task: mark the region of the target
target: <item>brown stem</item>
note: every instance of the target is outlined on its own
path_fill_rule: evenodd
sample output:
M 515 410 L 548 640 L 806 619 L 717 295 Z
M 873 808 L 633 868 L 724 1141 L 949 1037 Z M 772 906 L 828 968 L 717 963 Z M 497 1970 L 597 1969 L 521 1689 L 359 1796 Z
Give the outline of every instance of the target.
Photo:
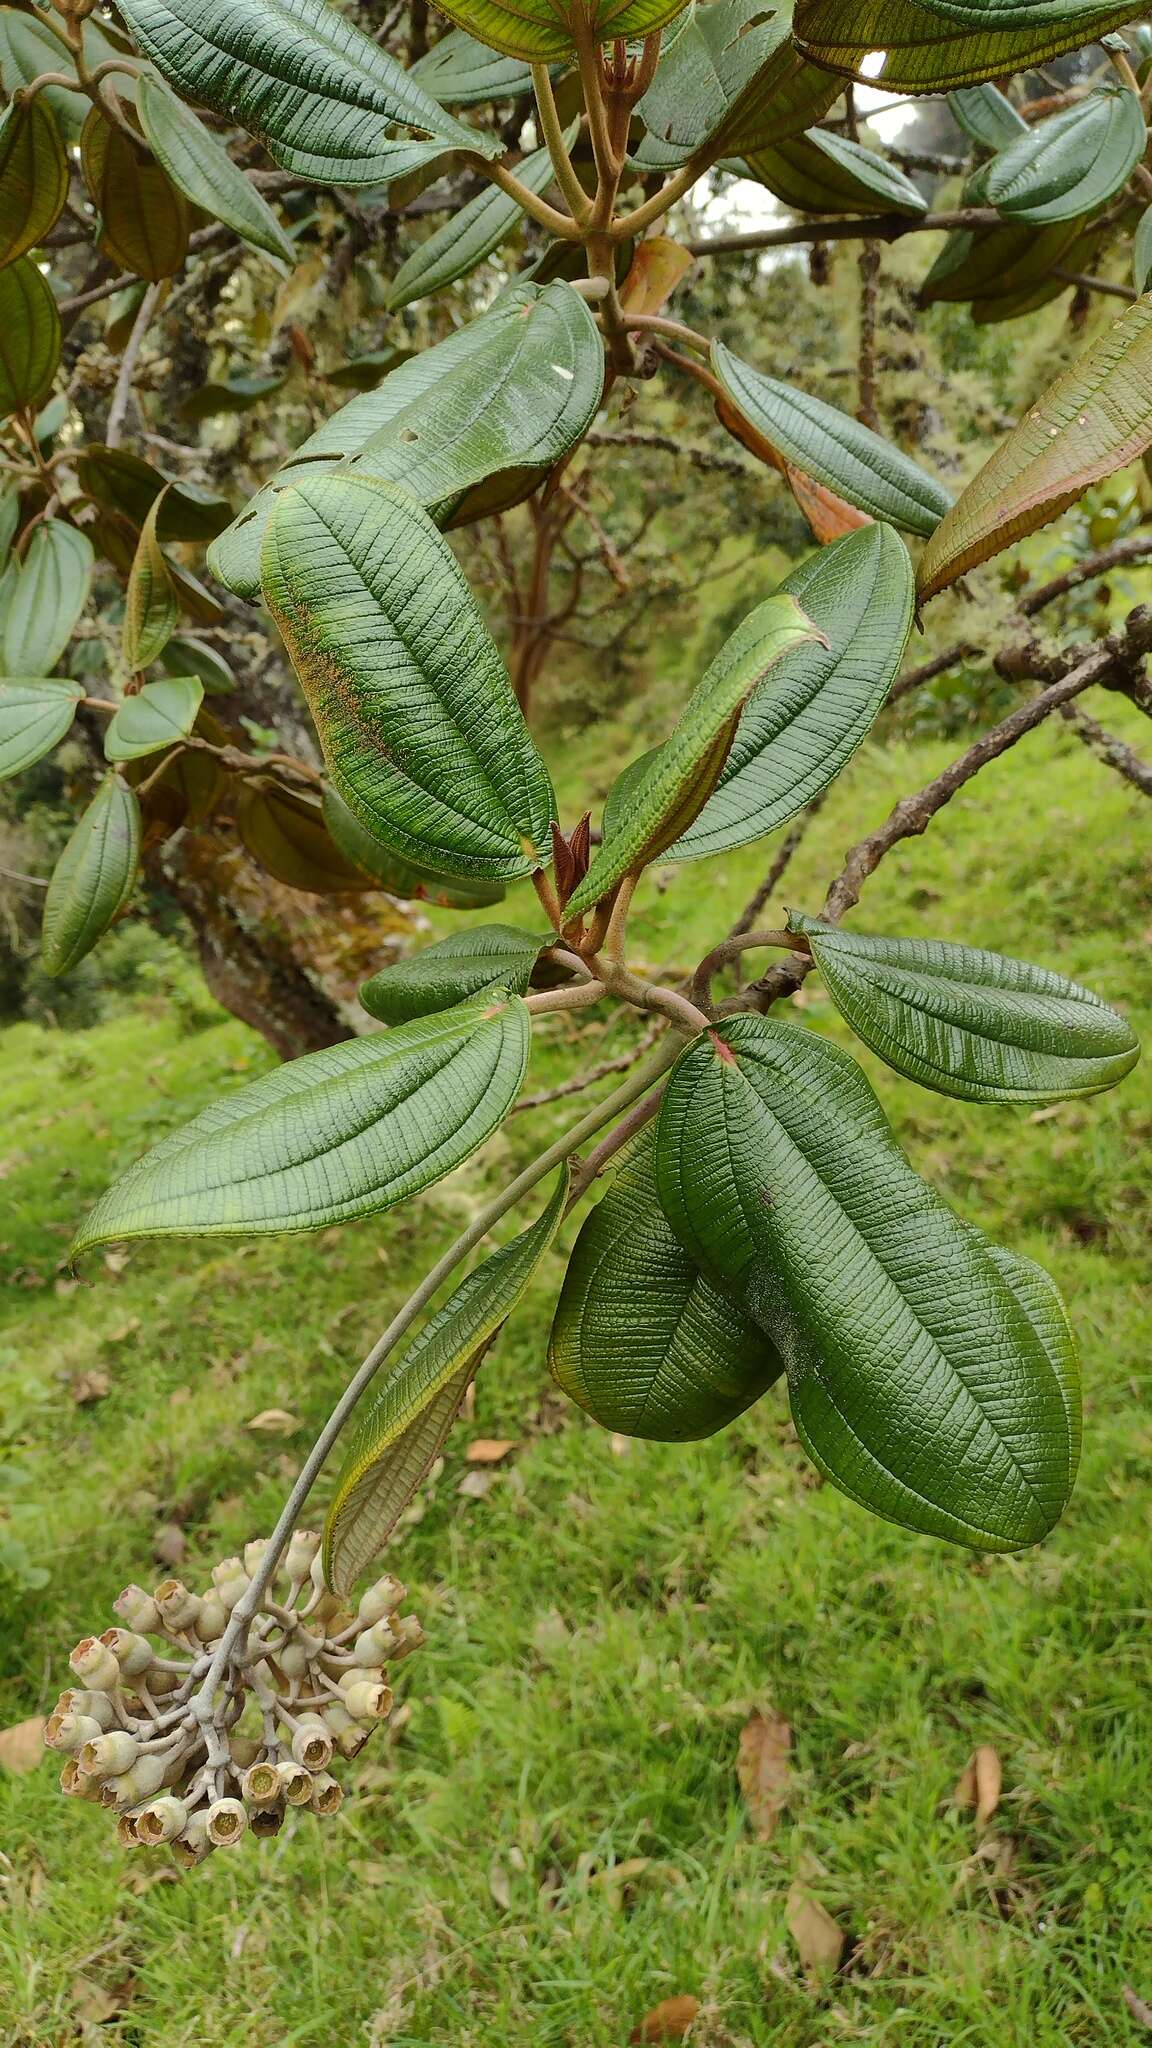
M 876 370 L 876 335 L 878 290 L 881 259 L 879 242 L 872 237 L 862 244 L 858 259 L 860 283 L 860 328 L 858 370 L 858 419 L 875 433 L 879 428 Z
M 715 975 L 726 965 L 746 950 L 773 947 L 799 954 L 806 954 L 809 950 L 807 938 L 777 928 L 731 934 L 716 946 L 700 961 L 692 978 L 689 991 L 690 999 L 703 1010 L 711 1010 L 711 982 Z
M 828 241 L 870 239 L 891 243 L 909 234 L 1004 225 L 1002 217 L 996 209 L 969 207 L 918 216 L 895 213 L 865 218 L 855 215 L 828 217 L 810 222 L 792 222 L 780 228 L 692 240 L 686 245 L 694 256 L 708 256 Z

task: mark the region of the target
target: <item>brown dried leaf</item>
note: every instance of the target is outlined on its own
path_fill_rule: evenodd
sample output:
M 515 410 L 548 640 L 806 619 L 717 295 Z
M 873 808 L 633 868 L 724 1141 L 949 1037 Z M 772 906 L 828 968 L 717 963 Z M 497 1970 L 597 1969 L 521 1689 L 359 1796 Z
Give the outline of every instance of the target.
M 654 236 L 637 244 L 630 270 L 620 290 L 620 303 L 631 312 L 658 315 L 695 260 L 689 250 L 666 236 Z
M 466 1461 L 471 1464 L 495 1464 L 500 1462 L 517 1447 L 516 1440 L 476 1439 L 469 1444 L 466 1451 Z
M 756 1710 L 740 1733 L 737 1763 L 737 1775 L 753 1832 L 758 1840 L 765 1841 L 771 1838 L 788 1799 L 791 1787 L 790 1755 L 792 1740 L 792 1728 L 783 1717 L 771 1711 L 766 1714 Z
M 457 1494 L 466 1498 L 483 1499 L 491 1489 L 493 1475 L 488 1471 L 477 1469 L 464 1474 L 456 1489 Z
M 984 1830 L 999 1807 L 1002 1788 L 1002 1765 L 997 1751 L 990 1745 L 980 1745 L 974 1752 L 957 1783 L 952 1796 L 952 1804 L 963 1811 L 974 1807 L 977 1830 Z
M 646 2014 L 629 2035 L 629 2044 L 657 2043 L 684 2039 L 701 2010 L 699 2000 L 690 1994 L 680 1994 L 662 2000 Z
M 1136 2022 L 1147 2029 L 1152 2030 L 1152 2005 L 1140 1998 L 1130 1985 L 1124 1984 L 1122 1993 L 1125 2004 L 1129 2012 Z
M 178 1567 L 184 1560 L 187 1548 L 187 1538 L 184 1530 L 179 1524 L 172 1522 L 158 1526 L 153 1541 L 153 1554 L 158 1562 L 171 1568 Z
M 45 1717 L 35 1716 L 0 1730 L 0 1766 L 14 1773 L 25 1774 L 35 1769 L 44 1753 L 43 1735 Z
M 111 1389 L 111 1381 L 108 1374 L 98 1370 L 91 1370 L 79 1373 L 70 1383 L 71 1398 L 77 1406 L 93 1405 L 107 1397 Z
M 246 1422 L 244 1426 L 252 1431 L 274 1435 L 285 1435 L 292 1434 L 301 1427 L 300 1419 L 284 1408 L 271 1408 L 260 1412 Z
M 846 1935 L 823 1905 L 801 1885 L 793 1883 L 789 1890 L 786 1905 L 786 1923 L 796 1947 L 801 1964 L 806 1974 L 816 1976 L 831 1974 L 839 1967 L 845 1947 Z

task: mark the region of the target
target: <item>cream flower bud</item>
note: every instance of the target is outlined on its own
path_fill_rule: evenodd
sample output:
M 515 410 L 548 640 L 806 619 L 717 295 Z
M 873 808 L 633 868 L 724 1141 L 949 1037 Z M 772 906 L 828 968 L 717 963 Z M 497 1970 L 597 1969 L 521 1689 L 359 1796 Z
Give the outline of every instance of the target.
M 318 1552 L 313 1561 L 309 1575 L 312 1587 L 317 1597 L 311 1611 L 311 1620 L 325 1622 L 340 1610 L 341 1604 L 339 1596 L 328 1589 L 324 1574 L 322 1552 Z
M 289 1580 L 293 1582 L 301 1582 L 309 1578 L 313 1563 L 320 1551 L 321 1539 L 319 1533 L 305 1530 L 296 1530 L 290 1540 L 284 1558 L 283 1567 Z
M 350 1760 L 356 1756 L 369 1738 L 371 1730 L 357 1722 L 340 1702 L 334 1700 L 321 1710 L 323 1719 L 335 1742 L 336 1748 L 342 1757 Z
M 261 1538 L 252 1540 L 245 1544 L 243 1552 L 243 1567 L 250 1578 L 256 1575 L 263 1563 L 268 1550 L 268 1539 Z
M 62 1712 L 58 1710 L 47 1719 L 44 1730 L 44 1739 L 46 1746 L 57 1751 L 76 1754 L 89 1742 L 102 1733 L 100 1722 L 95 1717 L 70 1711 Z
M 188 1808 L 184 1800 L 170 1795 L 163 1795 L 150 1803 L 134 1816 L 137 1835 L 141 1842 L 149 1846 L 156 1846 L 172 1840 L 184 1830 L 188 1819 Z
M 199 1810 L 190 1816 L 181 1835 L 173 1839 L 170 1845 L 174 1859 L 182 1868 L 191 1869 L 204 1860 L 214 1847 L 208 1840 L 206 1816 L 204 1810 Z
M 425 1631 L 416 1615 L 407 1615 L 400 1618 L 396 1626 L 398 1641 L 397 1646 L 392 1653 L 392 1661 L 399 1661 L 421 1647 L 426 1641 Z
M 139 1756 L 131 1768 L 117 1775 L 105 1777 L 100 1788 L 101 1803 L 119 1811 L 151 1798 L 164 1784 L 171 1765 L 155 1753 L 146 1753 Z
M 291 1753 L 297 1764 L 313 1773 L 324 1770 L 331 1759 L 333 1747 L 333 1741 L 322 1719 L 317 1714 L 311 1713 L 301 1716 L 292 1736 Z
M 289 1681 L 303 1677 L 311 1660 L 308 1648 L 304 1643 L 291 1637 L 284 1645 L 273 1653 L 273 1661 L 285 1679 Z
M 343 1791 L 337 1780 L 326 1772 L 321 1772 L 314 1777 L 310 1802 L 311 1810 L 318 1815 L 328 1817 L 335 1813 L 343 1802 Z
M 362 1631 L 357 1636 L 353 1645 L 353 1654 L 359 1664 L 366 1666 L 380 1666 L 397 1653 L 401 1638 L 388 1623 L 381 1621 Z
M 129 1629 L 143 1634 L 156 1633 L 160 1626 L 159 1611 L 153 1598 L 145 1589 L 134 1583 L 124 1588 L 113 1604 L 114 1610 L 121 1618 Z
M 116 1827 L 116 1834 L 119 1845 L 126 1849 L 136 1848 L 142 1846 L 142 1839 L 138 1833 L 136 1816 L 130 1813 L 126 1813 L 119 1816 Z
M 78 1643 L 69 1658 L 70 1667 L 84 1685 L 98 1691 L 108 1692 L 117 1687 L 120 1679 L 120 1667 L 113 1652 L 97 1638 L 87 1636 Z
M 115 1655 L 121 1671 L 126 1677 L 135 1677 L 146 1671 L 156 1660 L 156 1654 L 152 1646 L 143 1635 L 123 1628 L 115 1627 L 103 1632 L 100 1639 Z
M 56 1713 L 72 1713 L 91 1718 L 97 1722 L 100 1730 L 105 1731 L 113 1726 L 116 1718 L 113 1703 L 106 1693 L 73 1688 L 62 1693 L 56 1707 Z
M 242 1802 L 233 1798 L 215 1800 L 208 1808 L 206 1818 L 207 1839 L 215 1847 L 231 1846 L 241 1838 L 248 1825 L 248 1817 Z
M 242 1794 L 246 1803 L 258 1807 L 278 1804 L 284 1796 L 278 1766 L 266 1760 L 253 1763 L 244 1774 L 241 1783 Z
M 237 1734 L 230 1734 L 228 1738 L 228 1747 L 233 1762 L 241 1771 L 254 1763 L 260 1755 L 264 1745 L 253 1737 Z
M 249 1825 L 253 1836 L 259 1839 L 267 1838 L 278 1834 L 283 1824 L 284 1816 L 283 1804 L 279 1803 L 275 1805 L 256 1807 L 249 1815 Z
M 363 1629 L 367 1629 L 393 1614 L 406 1597 L 406 1587 L 390 1573 L 380 1578 L 361 1595 L 357 1610 L 357 1617 Z
M 200 1609 L 200 1598 L 188 1589 L 181 1580 L 171 1578 L 160 1583 L 155 1589 L 154 1597 L 159 1611 L 163 1628 L 170 1633 L 183 1633 L 194 1625 Z
M 79 1768 L 87 1775 L 100 1778 L 118 1777 L 129 1770 L 135 1762 L 140 1752 L 136 1738 L 124 1730 L 105 1734 L 99 1734 L 85 1741 L 78 1755 Z
M 69 1756 L 61 1772 L 59 1781 L 60 1789 L 65 1795 L 92 1801 L 99 1802 L 100 1796 L 98 1782 L 80 1773 L 75 1756 Z
M 360 1681 L 342 1690 L 348 1713 L 356 1720 L 360 1721 L 385 1718 L 392 1708 L 394 1696 L 391 1688 L 385 1684 Z
M 214 1587 L 210 1591 L 201 1596 L 199 1611 L 194 1623 L 194 1633 L 202 1642 L 214 1642 L 224 1633 L 230 1611 L 219 1591 Z
M 230 1613 L 249 1584 L 249 1578 L 239 1557 L 233 1556 L 221 1561 L 213 1567 L 211 1575 L 213 1585 L 227 1612 Z
M 311 1798 L 312 1778 L 309 1772 L 296 1763 L 285 1759 L 276 1765 L 284 1797 L 290 1805 L 299 1806 L 308 1804 Z

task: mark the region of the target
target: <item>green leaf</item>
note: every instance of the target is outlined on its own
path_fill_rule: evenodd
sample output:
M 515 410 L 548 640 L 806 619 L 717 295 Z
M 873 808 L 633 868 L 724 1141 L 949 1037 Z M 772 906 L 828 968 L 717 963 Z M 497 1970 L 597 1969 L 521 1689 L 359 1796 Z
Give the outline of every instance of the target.
M 1051 1362 L 1064 1403 L 1069 1441 L 1069 1493 L 1075 1480 L 1082 1444 L 1082 1393 L 1080 1365 L 1076 1340 L 1065 1305 L 1053 1278 L 1037 1263 L 978 1236 L 1033 1326 Z
M 408 861 L 448 873 L 506 880 L 546 863 L 555 808 L 548 775 L 524 723 L 501 658 L 454 556 L 424 512 L 398 487 L 368 477 L 343 474 L 302 481 L 279 499 L 264 543 L 263 590 L 305 690 L 334 785 L 361 822 Z
M 1042 301 L 1051 292 L 1067 289 L 1067 281 L 1051 280 L 1055 266 L 1070 267 L 1070 255 L 1084 229 L 1079 221 L 1056 223 L 1038 230 L 1024 224 L 1008 223 L 988 229 L 953 231 L 948 235 L 919 291 L 922 303 L 972 302 L 974 318 L 996 318 L 998 302 L 1005 302 L 1005 310 Z M 987 205 L 986 179 L 990 166 L 985 163 L 969 181 L 961 198 L 966 207 Z
M 779 50 L 788 50 L 790 7 L 765 8 L 758 0 L 713 0 L 713 4 L 693 7 L 661 56 L 653 81 L 636 109 L 647 131 L 632 157 L 639 169 L 675 169 L 711 145 L 717 155 L 724 152 L 730 133 L 743 132 L 744 99 L 761 72 Z
M 821 920 L 792 913 L 788 929 L 806 934 L 836 1005 L 858 1035 L 892 1067 L 939 1093 L 977 1100 L 1041 1101 L 1093 1093 L 1116 1084 L 1136 1063 L 1140 1046 L 1126 1021 L 1090 991 L 1054 972 L 991 952 L 934 940 L 892 939 L 843 931 Z
M 1143 293 L 1147 287 L 1152 270 L 1152 206 L 1148 206 L 1142 214 L 1137 225 L 1133 241 L 1133 282 L 1137 291 Z
M 801 49 L 816 62 L 886 91 L 939 92 L 1019 72 L 1085 45 L 1110 28 L 1122 26 L 1130 17 L 1130 4 L 1115 0 L 796 0 L 794 33 Z M 887 53 L 879 72 L 869 61 L 878 50 Z
M 651 1134 L 646 1133 L 584 1222 L 571 1255 L 550 1336 L 548 1368 L 566 1394 L 605 1428 L 624 1435 L 677 1442 L 707 1436 L 727 1426 L 781 1376 L 784 1364 L 773 1346 L 731 1293 L 708 1280 L 678 1242 L 657 1200 Z
M 140 847 L 140 813 L 136 795 L 115 772 L 105 779 L 71 835 L 57 863 L 46 894 L 43 921 L 41 967 L 53 979 L 68 973 L 88 954 L 126 904 L 135 883 Z
M 72 680 L 17 678 L 0 678 L 0 781 L 16 775 L 50 753 L 72 727 L 77 704 L 85 694 L 83 685 Z
M 914 184 L 895 165 L 856 143 L 827 130 L 815 129 L 747 155 L 748 172 L 788 206 L 800 211 L 921 214 L 927 211 L 927 202 Z
M 416 248 L 400 266 L 385 300 L 389 311 L 396 311 L 472 272 L 505 242 L 525 216 L 517 200 L 496 187 L 486 187 Z M 534 193 L 541 193 L 555 176 L 550 155 L 546 147 L 524 158 L 516 167 L 516 179 Z M 574 123 L 566 138 L 570 147 L 577 130 Z
M 86 185 L 100 216 L 98 246 L 104 254 L 126 269 L 154 282 L 171 276 L 182 267 L 188 250 L 190 222 L 188 204 L 142 141 L 138 143 L 119 126 L 114 126 L 96 106 L 92 108 L 81 137 L 81 161 Z
M 503 883 L 450 878 L 406 862 L 365 828 L 330 784 L 325 784 L 322 798 L 323 816 L 332 838 L 345 856 L 392 895 L 405 900 L 426 901 L 446 908 L 469 909 L 489 907 L 503 899 L 506 892 Z
M 595 29 L 600 42 L 620 38 L 641 39 L 664 25 L 680 12 L 685 0 L 451 0 L 439 10 L 494 50 L 529 61 L 573 55 L 573 25 Z
M 717 787 L 690 829 L 667 850 L 670 860 L 691 860 L 752 842 L 786 823 L 836 777 L 860 745 L 885 702 L 901 662 L 912 620 L 913 574 L 906 548 L 891 528 L 873 522 L 815 552 L 780 585 L 827 638 L 827 647 L 811 642 L 788 654 L 745 708 Z
M 341 852 L 328 829 L 321 803 L 313 797 L 286 789 L 269 778 L 249 777 L 245 779 L 235 800 L 237 830 L 248 852 L 275 878 L 291 888 L 324 895 L 366 891 L 374 886 L 373 879 Z
M 410 68 L 409 75 L 441 105 L 458 106 L 523 97 L 533 89 L 530 64 L 501 55 L 460 29 L 452 29 Z
M 399 1360 L 387 1369 L 385 1381 L 359 1425 L 337 1479 L 324 1530 L 323 1560 L 326 1580 L 336 1591 L 345 1592 L 380 1550 L 442 1447 L 468 1387 L 486 1353 L 524 1293 L 556 1235 L 568 1195 L 569 1173 L 565 1166 L 550 1200 L 534 1224 L 487 1258 L 458 1285 L 442 1307 L 429 1318 Z
M 917 582 L 921 602 L 1050 521 L 1080 497 L 1088 486 L 1138 458 L 1152 443 L 1152 295 L 1132 303 L 1044 393 L 973 478 L 935 532 L 919 563 Z
M 184 105 L 155 74 L 145 72 L 140 79 L 137 94 L 139 117 L 149 146 L 174 185 L 193 203 L 212 217 L 233 228 L 246 242 L 292 265 L 296 260 L 296 250 L 271 208 L 245 174 L 232 161 L 224 147 L 189 108 Z
M 1077 219 L 1104 205 L 1124 184 L 1143 155 L 1147 140 L 1140 96 L 1119 83 L 1097 87 L 1082 100 L 1034 126 L 1004 149 L 988 167 L 985 186 L 989 202 L 1010 218 L 1037 225 Z
M 8 265 L 44 241 L 59 217 L 68 194 L 69 166 L 58 126 L 41 96 L 30 102 L 11 102 L 0 117 L 0 265 Z
M 128 451 L 93 442 L 77 458 L 77 474 L 82 487 L 99 506 L 122 514 L 137 527 L 142 527 L 153 504 L 164 493 L 157 515 L 157 537 L 162 541 L 211 541 L 231 519 L 233 509 L 226 498 L 188 482 L 168 478 L 148 462 Z
M 414 351 L 387 345 L 382 348 L 357 355 L 328 369 L 323 373 L 324 381 L 335 386 L 365 391 L 374 390 L 389 373 L 414 357 Z
M 953 501 L 942 485 L 884 439 L 846 413 L 794 387 L 763 375 L 717 342 L 712 347 L 712 368 L 739 417 L 787 460 L 855 506 L 878 518 L 924 536 L 931 534 Z
M 169 641 L 160 658 L 161 667 L 168 675 L 196 677 L 201 683 L 205 694 L 220 696 L 232 693 L 237 688 L 237 679 L 229 664 L 212 645 L 203 640 L 177 635 Z
M 900 1153 L 865 1077 L 851 1057 L 818 1035 L 758 1017 L 739 1016 L 692 1042 L 669 1077 L 655 1135 L 657 1187 L 668 1220 L 691 1255 L 747 1290 L 748 1307 L 785 1356 L 794 1423 L 811 1457 L 840 1490 L 887 1519 L 980 1549 L 1011 1550 L 1040 1540 L 1052 1528 L 1068 1498 L 1076 1463 L 1064 1374 L 982 1238 L 957 1219 Z
M 595 853 L 586 876 L 566 903 L 565 918 L 576 918 L 606 896 L 625 875 L 637 872 L 664 853 L 692 824 L 714 790 L 728 754 L 743 706 L 781 660 L 796 648 L 819 638 L 818 631 L 791 596 L 779 593 L 754 609 L 734 632 L 706 671 L 669 739 L 650 754 L 644 775 L 629 790 L 629 803 L 619 811 L 619 826 Z
M 130 671 L 141 671 L 162 654 L 179 620 L 178 594 L 157 536 L 157 516 L 163 504 L 164 495 L 162 491 L 148 510 L 127 583 L 122 638 L 124 659 Z
M 4 623 L 4 667 L 10 676 L 43 676 L 49 673 L 65 650 L 87 602 L 95 558 L 87 536 L 63 520 L 49 519 L 35 527 L 19 571 Z
M 110 762 L 131 761 L 163 750 L 191 733 L 203 696 L 203 687 L 197 677 L 163 677 L 145 685 L 138 693 L 125 699 L 109 723 L 105 738 L 105 755 Z
M 0 272 L 0 418 L 24 407 L 39 407 L 50 389 L 59 363 L 62 343 L 61 323 L 55 296 L 46 278 L 29 258 L 23 256 Z
M 350 401 L 309 438 L 212 547 L 208 558 L 213 574 L 243 597 L 258 596 L 261 542 L 276 496 L 295 482 L 347 464 L 399 483 L 442 525 L 467 513 L 466 492 L 488 478 L 535 481 L 584 435 L 601 403 L 604 375 L 603 343 L 588 305 L 564 282 L 542 288 L 518 287 L 487 314 L 402 365 L 377 388 Z
M 194 423 L 225 414 L 247 412 L 282 388 L 286 381 L 285 373 L 242 374 L 216 381 L 210 380 L 198 386 L 181 401 L 180 410 L 183 417 Z
M 102 1197 L 77 1236 L 74 1253 L 108 1240 L 187 1234 L 255 1235 L 309 1230 L 385 1210 L 438 1181 L 466 1160 L 499 1126 L 521 1087 L 529 1050 L 530 1018 L 520 999 L 481 1001 L 368 1038 L 354 1039 L 290 1062 L 223 1097 L 137 1162 Z
M 433 1014 L 496 985 L 524 995 L 541 949 L 551 942 L 551 934 L 542 938 L 518 927 L 498 924 L 475 926 L 453 934 L 404 957 L 377 972 L 360 988 L 359 999 L 369 1014 L 390 1026 L 419 1016 Z
M 8 5 L 0 9 L 0 79 L 7 94 L 11 95 L 45 73 L 58 74 L 71 69 L 62 40 L 32 15 Z M 78 139 L 91 103 L 81 90 L 50 86 L 41 95 L 65 142 L 72 143 Z M 89 40 L 90 23 L 85 30 L 85 43 Z
M 324 0 L 123 0 L 121 11 L 135 41 L 179 95 L 241 123 L 263 142 L 278 164 L 314 182 L 356 187 L 390 181 L 455 146 L 489 157 L 500 153 L 500 139 L 457 123 L 379 45 Z M 389 128 L 402 123 L 426 139 L 391 138 Z
M 949 109 L 968 138 L 989 151 L 1002 150 L 1020 136 L 1030 133 L 1029 126 L 1009 99 L 994 85 L 986 83 L 956 90 L 948 95 Z

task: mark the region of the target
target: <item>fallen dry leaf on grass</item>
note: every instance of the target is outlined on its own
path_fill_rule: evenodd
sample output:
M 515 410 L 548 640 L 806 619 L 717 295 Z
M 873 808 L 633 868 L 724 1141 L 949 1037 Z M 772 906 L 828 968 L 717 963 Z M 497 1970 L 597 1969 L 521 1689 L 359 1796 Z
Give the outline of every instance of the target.
M 477 1439 L 468 1444 L 465 1456 L 468 1463 L 481 1465 L 499 1463 L 512 1451 L 517 1447 L 515 1440 L 488 1439 Z
M 270 1408 L 260 1412 L 248 1420 L 244 1425 L 247 1430 L 274 1435 L 289 1435 L 301 1427 L 300 1420 L 284 1408 Z
M 31 1771 L 37 1766 L 44 1752 L 43 1735 L 45 1720 L 43 1716 L 36 1716 L 0 1730 L 0 1766 L 14 1773 L 23 1774 Z
M 974 1751 L 952 1794 L 952 1804 L 963 1811 L 974 1807 L 977 1829 L 984 1830 L 999 1806 L 1003 1778 L 1001 1761 L 996 1750 L 990 1745 L 981 1745 Z
M 657 2043 L 684 2039 L 700 2011 L 700 2001 L 692 1995 L 682 1994 L 664 1999 L 651 2009 L 628 2036 L 630 2044 Z
M 843 1956 L 846 1939 L 844 1932 L 823 1905 L 801 1885 L 793 1883 L 788 1893 L 785 1915 L 788 1928 L 796 1947 L 801 1964 L 806 1974 L 814 1976 L 828 1975 L 837 1969 Z
M 87 1406 L 103 1400 L 110 1393 L 111 1383 L 108 1373 L 97 1370 L 90 1370 L 79 1373 L 70 1383 L 70 1391 L 73 1402 L 78 1406 Z
M 758 1840 L 766 1841 L 772 1836 L 791 1789 L 790 1757 L 792 1737 L 791 1725 L 781 1716 L 770 1711 L 766 1714 L 756 1710 L 740 1733 L 737 1763 L 737 1776 L 753 1832 Z
M 183 1561 L 187 1550 L 187 1538 L 184 1530 L 178 1523 L 170 1522 L 158 1526 L 153 1541 L 153 1555 L 159 1563 L 173 1569 L 178 1568 Z
M 1138 1996 L 1131 1986 L 1125 1984 L 1122 1993 L 1125 2005 L 1132 2016 L 1140 2025 L 1152 2031 L 1152 2005 Z
M 489 1472 L 479 1468 L 465 1473 L 459 1482 L 456 1489 L 457 1494 L 466 1498 L 483 1499 L 491 1489 L 493 1475 Z

